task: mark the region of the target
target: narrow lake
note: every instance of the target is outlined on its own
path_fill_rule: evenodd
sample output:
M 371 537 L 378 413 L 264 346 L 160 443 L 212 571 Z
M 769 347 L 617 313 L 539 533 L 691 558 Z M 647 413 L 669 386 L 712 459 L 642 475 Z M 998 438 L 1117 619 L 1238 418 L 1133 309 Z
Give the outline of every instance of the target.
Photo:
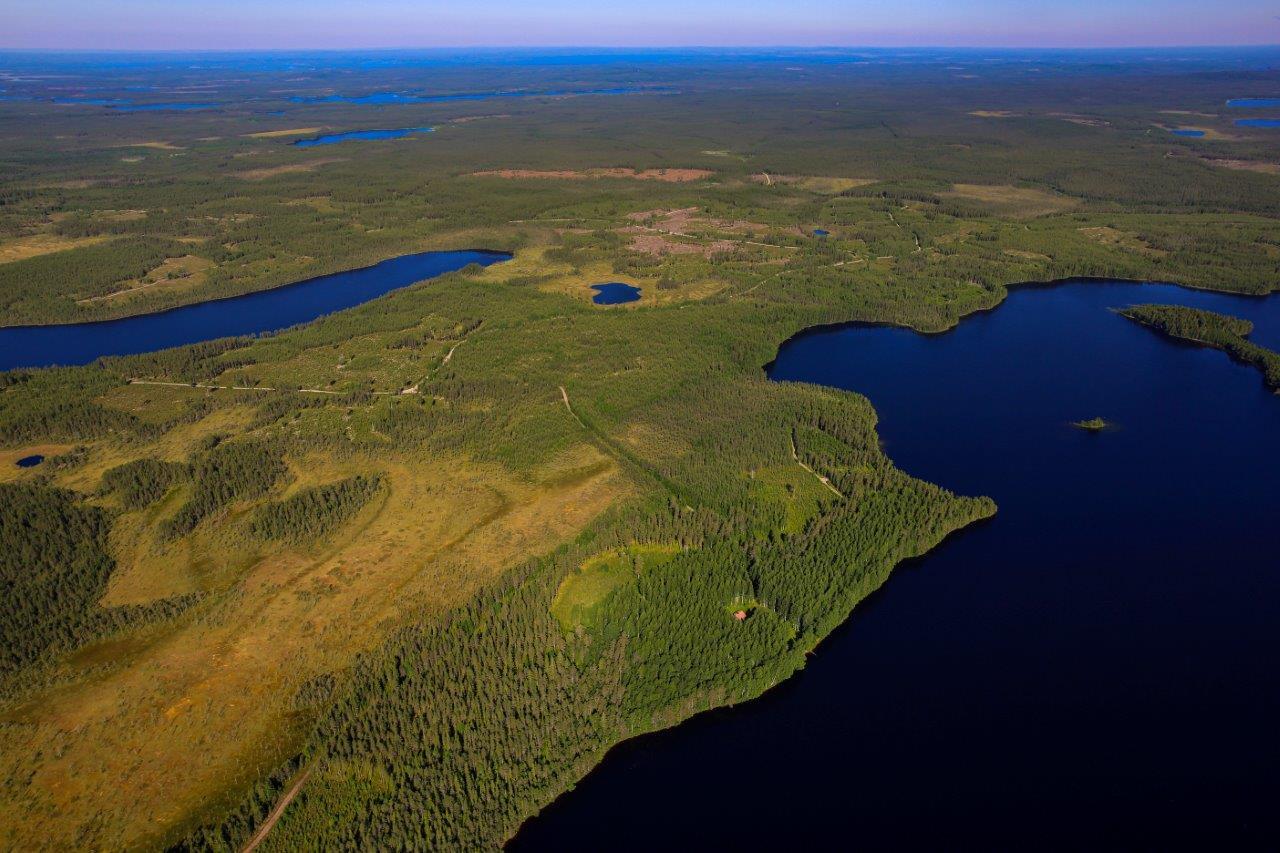
M 698 716 L 683 726 L 622 744 L 581 784 L 523 827 L 511 850 L 792 849 L 1263 848 L 1280 838 L 1280 734 L 1280 671 L 1274 656 L 1280 645 L 1280 398 L 1266 391 L 1259 372 L 1212 350 L 1174 343 L 1107 310 L 1140 302 L 1183 303 L 1252 319 L 1257 343 L 1280 348 L 1280 297 L 1254 300 L 1150 284 L 1071 283 L 1015 289 L 1003 305 L 939 336 L 883 327 L 839 327 L 810 332 L 785 343 L 768 375 L 856 390 L 875 403 L 886 451 L 903 470 L 963 493 L 991 495 L 1000 505 L 998 517 L 954 537 L 920 560 L 901 568 L 813 655 L 805 671 L 755 702 Z M 1118 428 L 1095 435 L 1071 428 L 1068 422 L 1096 416 L 1116 422 Z
M 383 129 L 352 131 L 323 135 L 310 138 L 300 139 L 292 143 L 296 147 L 303 148 L 336 144 L 349 141 L 370 140 L 381 140 L 396 139 L 415 134 L 429 133 L 434 131 L 434 127 L 415 127 L 411 128 Z
M 323 315 L 350 308 L 408 285 L 475 264 L 486 266 L 511 258 L 508 253 L 477 250 L 416 253 L 390 259 L 369 267 L 313 278 L 273 289 L 116 320 L 75 324 L 0 328 L 0 370 L 39 366 L 86 364 L 101 356 L 134 354 L 232 336 L 268 333 L 313 320 Z

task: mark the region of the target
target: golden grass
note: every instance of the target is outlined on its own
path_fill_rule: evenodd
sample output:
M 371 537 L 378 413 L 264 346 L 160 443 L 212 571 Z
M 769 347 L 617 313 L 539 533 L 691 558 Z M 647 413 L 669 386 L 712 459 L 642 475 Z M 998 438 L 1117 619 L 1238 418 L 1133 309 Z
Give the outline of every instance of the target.
M 1042 261 L 1051 261 L 1052 259 L 1047 255 L 1040 253 L 1031 251 L 1012 249 L 1004 249 L 1003 253 L 1010 256 L 1027 260 Z
M 1005 185 L 954 184 L 951 190 L 939 195 L 978 202 L 992 209 L 996 213 L 1017 218 L 1029 218 L 1073 209 L 1081 203 L 1078 199 L 1053 193 L 1046 190 Z
M 8 263 L 38 256 L 102 243 L 110 238 L 103 236 L 72 238 L 50 233 L 41 233 L 0 243 L 0 263 Z
M 638 170 L 631 168 L 593 168 L 582 170 L 553 170 L 507 169 L 482 171 L 471 173 L 477 177 L 497 177 L 507 179 L 542 179 L 571 180 L 607 178 L 656 181 L 670 183 L 692 182 L 711 177 L 716 173 L 710 170 L 689 168 L 663 168 Z
M 876 183 L 878 179 L 828 176 L 781 175 L 759 173 L 751 176 L 752 181 L 759 184 L 794 186 L 813 193 L 827 195 L 834 195 L 847 190 Z
M 1203 158 L 1203 162 L 1213 166 L 1235 170 L 1275 175 L 1280 173 L 1280 164 L 1268 162 L 1232 159 Z
M 1082 227 L 1077 230 L 1090 239 L 1102 245 L 1124 249 L 1145 255 L 1159 257 L 1166 255 L 1166 251 L 1155 249 L 1144 241 L 1134 232 L 1125 231 L 1108 226 L 1094 226 L 1092 227 Z
M 265 167 L 234 172 L 232 176 L 245 180 L 262 180 L 285 174 L 311 172 L 323 166 L 343 161 L 347 158 L 320 158 L 301 163 L 289 164 L 272 167 Z
M 321 126 L 311 127 L 284 129 L 245 134 L 246 137 L 258 139 L 269 138 L 279 138 L 284 137 L 316 134 L 325 128 Z
M 598 306 L 601 310 L 627 308 L 650 307 L 706 298 L 724 289 L 724 283 L 709 279 L 688 283 L 672 290 L 659 290 L 656 279 L 620 276 L 612 271 L 611 265 L 604 262 L 587 265 L 575 271 L 570 264 L 548 262 L 545 258 L 546 246 L 532 246 L 518 250 L 511 261 L 489 267 L 477 275 L 477 280 L 499 283 L 530 276 L 546 276 L 536 286 L 542 291 L 563 294 L 590 304 L 597 292 L 590 288 L 595 284 L 621 282 L 641 287 L 640 300 L 633 302 L 610 306 Z
M 116 147 L 138 147 L 159 150 L 185 150 L 183 147 L 177 146 L 167 141 L 142 141 L 144 142 L 126 143 Z
M 984 118 L 1009 118 L 1015 115 L 1013 112 L 1006 110 L 975 110 L 970 112 L 969 115 Z
M 155 288 L 169 292 L 196 288 L 206 280 L 208 271 L 216 266 L 215 262 L 199 256 L 186 255 L 167 259 L 140 279 L 135 279 L 125 283 L 125 287 L 111 293 L 77 300 L 77 304 L 89 304 L 106 301 L 112 301 L 136 295 L 141 295 Z
M 20 459 L 34 455 L 41 455 L 48 459 L 65 453 L 73 449 L 73 445 L 47 443 L 43 444 L 30 445 L 16 449 L 0 450 L 0 482 L 9 482 L 34 476 L 45 472 L 44 463 L 33 468 L 19 468 L 16 463 Z
M 113 670 L 33 698 L 7 715 L 11 724 L 0 732 L 0 844 L 11 849 L 121 848 L 154 844 L 262 761 L 275 761 L 289 742 L 289 699 L 309 677 L 341 668 L 421 605 L 438 612 L 464 601 L 508 565 L 551 548 L 579 531 L 627 488 L 613 464 L 589 446 L 581 448 L 576 462 L 594 461 L 596 467 L 577 477 L 544 477 L 555 485 L 540 485 L 512 477 L 503 467 L 461 459 L 390 455 L 358 460 L 362 470 L 382 470 L 389 485 L 384 497 L 362 510 L 330 547 L 318 553 L 281 548 L 246 567 L 204 615 L 129 651 Z M 239 522 L 233 515 L 192 541 L 193 549 L 226 549 Z M 342 465 L 295 459 L 295 470 L 309 469 L 319 478 L 340 476 Z M 156 561 L 145 572 L 157 578 L 164 565 Z M 149 587 L 137 577 L 131 588 L 138 594 Z M 81 657 L 103 660 L 93 649 Z

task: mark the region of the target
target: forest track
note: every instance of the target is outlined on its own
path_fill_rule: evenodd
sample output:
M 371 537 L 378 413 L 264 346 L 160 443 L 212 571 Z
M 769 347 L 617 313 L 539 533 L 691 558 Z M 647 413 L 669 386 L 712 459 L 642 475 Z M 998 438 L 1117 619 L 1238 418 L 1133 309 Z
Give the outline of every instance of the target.
M 311 773 L 313 768 L 308 767 L 285 793 L 269 814 L 263 823 L 242 849 L 240 853 L 252 853 L 265 839 L 283 814 L 285 810 L 301 790 Z
M 797 464 L 812 475 L 826 488 L 843 500 L 847 497 L 833 486 L 828 478 L 817 473 L 812 467 L 800 460 L 794 440 L 794 438 L 790 438 L 790 448 L 793 459 Z

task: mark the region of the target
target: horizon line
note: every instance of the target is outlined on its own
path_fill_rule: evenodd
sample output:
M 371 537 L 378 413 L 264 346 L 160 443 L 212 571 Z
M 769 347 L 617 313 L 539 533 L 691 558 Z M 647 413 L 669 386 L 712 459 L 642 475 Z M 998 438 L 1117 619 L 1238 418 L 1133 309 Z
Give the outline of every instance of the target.
M 719 45 L 707 44 L 668 45 L 564 44 L 528 45 L 510 44 L 346 46 L 340 47 L 157 47 L 140 48 L 29 46 L 9 46 L 0 44 L 0 51 L 20 53 L 104 53 L 119 54 L 308 52 L 321 53 L 356 52 L 455 51 L 588 51 L 682 51 L 788 50 L 799 51 L 912 50 L 1070 51 L 1177 50 L 1224 50 L 1269 48 L 1280 49 L 1280 42 L 1247 43 L 1087 45 L 994 45 L 972 44 L 954 45 L 921 43 L 885 44 L 838 44 L 816 45 L 790 44 L 750 44 Z

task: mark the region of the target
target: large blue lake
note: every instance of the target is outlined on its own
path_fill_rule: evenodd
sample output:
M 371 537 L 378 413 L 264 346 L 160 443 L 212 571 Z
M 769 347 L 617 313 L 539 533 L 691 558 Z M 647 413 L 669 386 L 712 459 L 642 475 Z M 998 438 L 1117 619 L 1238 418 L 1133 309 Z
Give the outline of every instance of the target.
M 874 402 L 886 451 L 902 469 L 963 493 L 991 495 L 1001 507 L 996 518 L 957 535 L 920 560 L 901 568 L 812 657 L 805 671 L 755 702 L 699 716 L 683 726 L 620 745 L 592 775 L 521 829 L 512 850 L 793 849 L 1233 849 L 1270 847 L 1280 835 L 1280 666 L 1280 398 L 1266 391 L 1259 373 L 1218 352 L 1169 341 L 1107 310 L 1139 302 L 1178 302 L 1253 319 L 1257 342 L 1280 348 L 1280 298 L 1248 299 L 1154 285 L 1075 283 L 1014 290 L 1003 305 L 939 336 L 886 327 L 837 327 L 803 335 L 783 345 L 768 375 L 855 390 Z M 1068 422 L 1098 415 L 1118 423 L 1116 430 L 1089 435 Z
M 134 354 L 231 336 L 259 334 L 276 331 L 360 304 L 410 284 L 476 264 L 486 266 L 510 258 L 507 253 L 471 250 L 409 254 L 359 269 L 314 278 L 273 289 L 180 307 L 162 312 L 108 321 L 75 324 L 0 328 L 0 370 L 39 366 L 86 364 L 102 356 Z

